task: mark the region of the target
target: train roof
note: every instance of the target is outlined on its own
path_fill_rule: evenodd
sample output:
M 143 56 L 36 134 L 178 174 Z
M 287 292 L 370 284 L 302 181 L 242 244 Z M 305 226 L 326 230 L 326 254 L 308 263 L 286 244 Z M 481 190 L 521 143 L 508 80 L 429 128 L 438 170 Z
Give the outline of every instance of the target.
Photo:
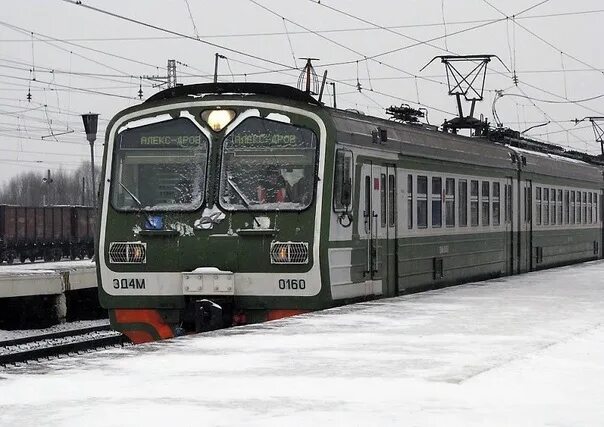
M 454 161 L 470 165 L 494 168 L 517 169 L 516 158 L 522 158 L 523 170 L 554 176 L 592 181 L 602 181 L 601 169 L 604 165 L 604 159 L 582 153 L 567 151 L 558 146 L 524 138 L 517 132 L 497 129 L 488 137 L 469 137 L 440 131 L 437 126 L 419 124 L 406 124 L 391 120 L 365 115 L 357 111 L 336 109 L 325 106 L 309 94 L 291 86 L 267 83 L 225 83 L 207 83 L 179 86 L 161 91 L 147 99 L 145 103 L 167 102 L 178 98 L 232 95 L 246 96 L 251 95 L 280 99 L 289 103 L 307 104 L 309 109 L 319 109 L 325 111 L 332 119 L 336 128 L 338 141 L 376 148 L 376 141 L 380 150 L 442 161 Z M 387 135 L 386 141 L 380 141 L 379 130 L 385 130 Z
M 516 161 L 521 161 L 523 171 L 549 176 L 595 182 L 602 182 L 602 167 L 604 163 L 600 158 L 583 153 L 567 152 L 561 147 L 528 139 L 510 138 L 469 137 L 440 131 L 437 127 L 420 124 L 407 124 L 366 115 L 353 111 L 329 109 L 337 130 L 338 141 L 367 146 L 375 146 L 377 142 L 382 150 L 388 150 L 407 155 L 443 161 L 452 161 L 475 166 L 509 169 L 517 169 Z M 379 129 L 387 131 L 387 141 L 383 142 L 379 140 Z

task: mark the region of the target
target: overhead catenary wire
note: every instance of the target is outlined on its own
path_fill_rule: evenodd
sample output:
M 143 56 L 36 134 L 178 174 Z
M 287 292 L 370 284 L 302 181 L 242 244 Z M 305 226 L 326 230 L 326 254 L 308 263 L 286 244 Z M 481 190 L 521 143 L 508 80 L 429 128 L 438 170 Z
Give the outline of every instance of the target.
M 112 12 L 86 4 L 79 0 L 61 0 L 67 3 L 86 8 L 118 19 L 123 20 L 157 30 L 163 32 L 202 43 L 209 46 L 227 51 L 261 61 L 271 63 L 271 64 L 286 68 L 292 68 L 285 64 L 239 50 L 205 40 L 201 38 L 198 39 L 192 36 L 162 27 Z
M 178 40 L 184 38 L 181 36 L 124 36 L 120 37 L 90 37 L 68 38 L 55 38 L 56 41 L 67 42 L 89 42 L 134 41 L 167 40 Z M 286 34 L 283 32 L 275 31 L 271 32 L 232 33 L 216 34 L 201 34 L 200 37 L 205 39 L 230 38 L 267 37 L 273 36 L 280 37 Z M 594 9 L 589 10 L 522 16 L 516 19 L 525 20 L 587 15 L 604 13 L 604 9 Z M 346 28 L 320 29 L 315 31 L 322 33 L 335 33 L 368 31 L 375 31 L 379 29 L 372 27 L 353 27 Z M 390 26 L 386 26 L 386 28 L 393 29 L 439 27 L 443 25 L 442 21 L 437 22 L 409 24 Z M 447 21 L 449 26 L 492 22 L 494 19 L 476 19 L 472 20 Z M 32 39 L 28 38 L 26 39 L 0 39 L 0 42 L 13 43 L 25 42 L 29 43 Z M 305 31 L 289 31 L 289 35 L 299 35 L 308 34 Z M 43 40 L 34 40 L 35 44 Z

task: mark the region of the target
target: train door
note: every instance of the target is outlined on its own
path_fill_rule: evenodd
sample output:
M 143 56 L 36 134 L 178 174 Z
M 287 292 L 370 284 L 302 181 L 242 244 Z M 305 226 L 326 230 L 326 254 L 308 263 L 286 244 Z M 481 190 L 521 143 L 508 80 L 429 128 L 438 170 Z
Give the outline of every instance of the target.
M 598 196 L 600 200 L 596 209 L 596 215 L 598 215 L 598 221 L 600 224 L 600 249 L 599 258 L 604 258 L 604 206 L 601 204 L 604 203 L 604 190 L 600 190 L 600 194 Z
M 363 191 L 364 195 L 363 218 L 363 229 L 367 242 L 366 276 L 369 280 L 382 281 L 382 291 L 385 296 L 394 296 L 396 292 L 396 229 L 397 225 L 396 216 L 396 174 L 394 166 L 370 163 L 363 171 Z
M 520 258 L 520 272 L 533 271 L 532 242 L 532 226 L 533 208 L 532 185 L 532 180 L 526 180 L 521 183 L 522 189 L 521 193 L 522 201 L 520 232 L 519 240 L 520 242 L 519 254 Z
M 506 268 L 506 274 L 511 276 L 514 272 L 514 255 L 515 251 L 514 238 L 513 203 L 512 191 L 513 189 L 513 178 L 507 177 L 504 186 L 504 219 L 505 235 L 504 240 L 505 244 Z

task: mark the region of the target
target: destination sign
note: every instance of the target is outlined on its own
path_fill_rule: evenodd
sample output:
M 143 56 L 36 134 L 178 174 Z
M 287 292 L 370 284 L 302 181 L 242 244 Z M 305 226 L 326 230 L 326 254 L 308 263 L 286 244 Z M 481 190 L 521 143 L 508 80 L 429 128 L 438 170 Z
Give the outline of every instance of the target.
M 293 145 L 298 142 L 297 135 L 290 133 L 247 133 L 243 134 L 235 134 L 232 141 L 237 145 Z
M 159 149 L 168 148 L 191 148 L 203 146 L 205 147 L 207 143 L 207 139 L 195 125 L 189 120 L 182 118 L 161 122 L 126 130 L 118 136 L 121 148 L 140 148 L 149 149 L 155 148 Z
M 139 142 L 141 146 L 173 146 L 175 145 L 181 147 L 196 146 L 201 144 L 201 135 L 148 135 L 144 136 L 141 136 Z

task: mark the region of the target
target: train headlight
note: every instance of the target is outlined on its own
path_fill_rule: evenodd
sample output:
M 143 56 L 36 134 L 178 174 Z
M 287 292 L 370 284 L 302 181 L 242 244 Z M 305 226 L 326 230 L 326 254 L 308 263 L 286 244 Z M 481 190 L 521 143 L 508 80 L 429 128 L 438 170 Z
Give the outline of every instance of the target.
M 111 263 L 116 264 L 142 264 L 146 263 L 146 243 L 138 242 L 111 242 L 109 249 L 109 258 Z
M 202 112 L 201 116 L 204 121 L 208 124 L 213 131 L 218 132 L 228 125 L 235 117 L 236 113 L 232 110 L 214 109 L 216 110 L 207 110 Z
M 272 264 L 306 264 L 309 262 L 308 251 L 309 243 L 301 242 L 272 242 L 270 251 Z

